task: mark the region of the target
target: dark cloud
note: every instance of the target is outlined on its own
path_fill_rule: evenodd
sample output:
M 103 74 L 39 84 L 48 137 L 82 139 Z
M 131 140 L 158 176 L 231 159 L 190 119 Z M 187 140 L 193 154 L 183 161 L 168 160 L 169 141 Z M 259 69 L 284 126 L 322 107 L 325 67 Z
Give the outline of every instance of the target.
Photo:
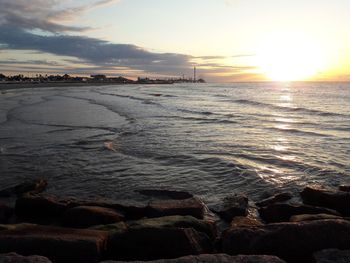
M 191 56 L 171 53 L 158 53 L 150 52 L 134 45 L 124 44 L 115 44 L 105 41 L 99 39 L 80 36 L 60 35 L 47 35 L 49 36 L 38 35 L 16 27 L 4 26 L 0 26 L 0 43 L 5 45 L 5 49 L 20 50 L 34 50 L 54 54 L 60 56 L 68 56 L 77 58 L 83 62 L 103 66 L 124 66 L 137 69 L 141 69 L 152 72 L 171 72 L 175 71 L 177 74 L 180 69 L 187 68 L 190 64 Z
M 58 6 L 65 1 L 51 0 L 0 0 L 0 25 L 9 25 L 24 29 L 39 29 L 45 31 L 57 33 L 57 32 L 78 31 L 83 31 L 91 28 L 87 27 L 79 27 L 62 24 L 63 21 L 75 19 L 81 15 L 82 13 L 97 7 L 116 2 L 116 0 L 102 0 L 84 5 L 75 7 L 71 7 L 62 9 Z

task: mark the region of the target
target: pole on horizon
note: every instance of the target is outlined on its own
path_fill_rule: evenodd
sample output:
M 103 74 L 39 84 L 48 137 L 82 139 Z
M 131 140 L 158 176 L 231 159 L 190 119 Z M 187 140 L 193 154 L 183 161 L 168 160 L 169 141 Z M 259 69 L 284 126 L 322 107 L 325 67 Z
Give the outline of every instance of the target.
M 193 82 L 196 83 L 196 66 L 194 66 L 194 77 Z

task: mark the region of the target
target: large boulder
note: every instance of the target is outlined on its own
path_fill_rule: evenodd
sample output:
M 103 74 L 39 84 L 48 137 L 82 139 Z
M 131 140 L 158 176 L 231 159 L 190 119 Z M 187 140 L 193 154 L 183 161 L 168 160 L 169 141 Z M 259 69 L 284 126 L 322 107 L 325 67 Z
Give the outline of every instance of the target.
M 170 228 L 148 227 L 130 227 L 127 231 L 121 234 L 112 235 L 108 248 L 108 256 L 110 259 L 125 260 L 152 260 L 168 258 L 175 258 L 188 255 L 193 255 L 206 253 L 210 253 L 212 249 L 212 245 L 207 235 L 206 235 L 191 228 Z
M 314 186 L 310 187 L 305 187 L 301 193 L 301 194 L 304 203 L 308 204 L 313 205 L 321 206 L 336 210 L 346 216 L 350 216 L 350 192 L 340 191 L 334 191 L 323 188 L 319 186 Z
M 232 228 L 224 232 L 222 238 L 222 252 L 234 255 L 239 254 L 260 254 L 275 255 L 289 262 L 311 262 L 312 253 L 317 251 L 329 248 L 350 249 L 350 222 L 343 220 L 319 220 L 296 223 L 279 223 L 253 227 Z
M 293 216 L 290 218 L 290 222 L 295 222 L 310 221 L 317 220 L 334 219 L 346 219 L 340 216 L 333 215 L 327 214 L 303 214 L 301 215 L 297 215 Z
M 259 208 L 259 213 L 262 219 L 267 222 L 271 223 L 278 222 L 288 222 L 292 216 L 296 215 L 305 214 L 328 214 L 335 215 L 339 216 L 340 215 L 337 211 L 321 207 L 316 207 L 307 205 L 299 204 L 290 204 L 278 203 L 280 204 L 275 204 L 265 207 Z
M 156 227 L 165 228 L 163 227 L 170 228 L 192 228 L 199 232 L 202 232 L 208 235 L 213 240 L 217 235 L 215 223 L 216 222 L 201 220 L 191 216 L 166 216 L 167 217 L 141 219 L 137 221 L 129 222 L 130 227 Z
M 148 202 L 146 203 L 137 202 L 129 200 L 121 200 L 117 201 L 111 200 L 86 201 L 79 201 L 79 200 L 74 202 L 73 206 L 96 206 L 110 208 L 114 209 L 118 211 L 121 211 L 127 220 L 136 220 L 147 216 L 147 215 Z
M 18 216 L 27 218 L 31 218 L 44 219 L 50 217 L 57 217 L 62 215 L 70 206 L 70 200 L 61 200 L 54 196 L 46 195 L 37 195 L 27 194 L 18 198 L 16 201 L 15 211 Z
M 0 197 L 10 197 L 15 195 L 19 195 L 30 192 L 31 193 L 39 193 L 45 190 L 45 189 L 47 185 L 47 181 L 43 179 L 39 179 L 37 180 L 27 181 L 17 185 L 0 190 Z
M 203 220 L 204 215 L 205 207 L 202 201 L 197 198 L 188 198 L 190 199 L 176 200 L 155 200 L 150 202 L 148 207 L 147 212 L 148 217 L 158 217 L 176 215 L 189 215 Z
M 124 222 L 118 222 L 118 223 L 103 225 L 98 225 L 90 227 L 88 228 L 94 230 L 106 231 L 110 233 L 111 234 L 121 234 L 127 231 L 128 229 L 128 225 Z
M 293 198 L 293 196 L 291 193 L 287 192 L 283 193 L 280 193 L 265 199 L 255 204 L 259 207 L 263 207 L 268 206 L 273 204 L 287 201 Z
M 246 216 L 248 213 L 248 198 L 244 195 L 240 194 L 236 194 L 227 197 L 223 199 L 221 203 L 211 207 L 211 210 L 216 213 L 223 219 L 228 222 L 231 222 L 234 217 L 239 216 Z
M 80 206 L 69 209 L 63 214 L 62 221 L 63 225 L 68 227 L 79 228 L 87 228 L 91 226 L 98 225 L 102 225 L 116 223 L 124 220 L 124 216 L 120 213 L 113 209 L 109 208 L 93 206 Z
M 14 213 L 14 209 L 5 204 L 0 202 L 0 224 L 4 224 L 9 223 L 10 220 Z
M 338 188 L 340 191 L 349 192 L 350 192 L 350 185 L 340 185 Z
M 140 190 L 136 190 L 136 192 L 146 196 L 159 198 L 162 199 L 171 199 L 180 200 L 192 198 L 194 197 L 193 195 L 187 192 L 183 191 L 172 190 L 152 189 L 142 189 Z
M 154 261 L 148 261 L 148 263 L 285 263 L 284 261 L 274 256 L 270 256 L 260 255 L 259 256 L 253 255 L 247 255 L 231 256 L 224 254 L 204 254 L 196 256 L 187 256 L 179 258 L 173 259 L 162 259 Z M 106 261 L 100 263 L 126 263 L 128 262 L 122 261 Z M 130 263 L 143 263 L 139 261 L 129 262 Z
M 349 263 L 350 261 L 350 250 L 326 249 L 328 250 L 324 250 L 320 251 L 314 253 L 314 262 L 317 263 Z
M 15 253 L 10 253 L 6 254 L 0 254 L 0 263 L 52 263 L 48 258 L 41 256 L 27 256 L 27 257 L 19 255 Z
M 241 216 L 233 218 L 233 219 L 230 226 L 231 228 L 244 227 L 258 226 L 262 226 L 264 224 L 256 219 L 247 217 L 239 217 Z
M 95 263 L 100 261 L 107 244 L 108 236 L 108 232 L 91 230 L 82 230 L 44 226 L 28 225 L 21 225 L 17 227 L 15 226 L 7 230 L 0 231 L 0 253 L 6 253 L 15 252 L 24 255 L 33 255 L 33 254 L 45 256 L 49 258 L 56 263 L 75 263 L 79 262 L 83 263 Z

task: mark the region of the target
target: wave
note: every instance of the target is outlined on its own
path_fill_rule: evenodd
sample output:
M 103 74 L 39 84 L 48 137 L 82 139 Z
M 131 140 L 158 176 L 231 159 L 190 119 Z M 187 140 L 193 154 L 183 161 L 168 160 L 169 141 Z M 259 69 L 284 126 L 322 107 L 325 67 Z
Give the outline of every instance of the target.
M 310 131 L 306 131 L 293 128 L 287 128 L 271 127 L 266 128 L 266 129 L 279 131 L 282 132 L 290 133 L 303 136 L 307 135 L 311 136 L 326 137 L 333 137 L 332 135 L 324 134 Z
M 349 115 L 345 114 L 330 112 L 312 109 L 308 108 L 300 107 L 293 107 L 283 106 L 261 102 L 250 100 L 244 99 L 240 99 L 238 100 L 230 100 L 230 102 L 241 104 L 256 106 L 262 107 L 266 107 L 279 110 L 297 112 L 302 112 L 308 114 L 312 114 L 320 116 L 331 116 L 346 117 L 350 117 Z

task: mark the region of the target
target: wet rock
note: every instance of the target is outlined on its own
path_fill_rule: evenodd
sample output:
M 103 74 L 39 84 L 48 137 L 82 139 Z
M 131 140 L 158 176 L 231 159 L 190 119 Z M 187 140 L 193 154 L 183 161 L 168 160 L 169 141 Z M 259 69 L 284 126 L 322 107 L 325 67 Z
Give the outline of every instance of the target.
M 338 189 L 341 191 L 346 192 L 350 192 L 350 185 L 340 185 Z
M 279 223 L 266 225 L 257 227 L 237 228 L 233 228 L 228 230 L 223 233 L 222 242 L 222 246 L 223 252 L 234 255 L 239 254 L 254 254 L 275 255 L 289 262 L 310 262 L 312 257 L 312 253 L 327 248 L 333 248 L 346 249 L 350 248 L 350 222 L 343 220 L 319 220 L 296 223 Z
M 307 214 L 328 214 L 335 215 L 339 216 L 340 215 L 337 211 L 321 207 L 316 207 L 307 205 L 299 204 L 283 204 L 275 204 L 265 207 L 259 209 L 259 213 L 262 219 L 268 223 L 281 222 L 288 222 L 292 216 L 296 215 Z
M 171 228 L 192 228 L 199 232 L 202 232 L 208 235 L 213 240 L 217 235 L 215 223 L 198 219 L 191 216 L 165 216 L 167 217 L 154 218 L 138 220 L 138 221 L 129 222 L 130 227 L 148 227 Z
M 122 211 L 125 216 L 126 219 L 130 220 L 134 220 L 142 218 L 146 216 L 147 214 L 147 207 L 149 207 L 145 204 L 142 204 L 126 202 L 114 202 L 111 207 L 118 210 L 118 211 Z
M 297 215 L 293 216 L 290 218 L 290 222 L 295 222 L 310 221 L 317 220 L 334 219 L 344 219 L 343 217 L 334 215 L 326 214 L 303 214 L 301 215 Z
M 305 204 L 315 205 L 337 210 L 341 213 L 346 216 L 350 216 L 350 192 L 338 191 L 334 191 L 325 189 L 319 186 L 313 186 L 311 187 L 307 187 L 301 192 L 301 196 Z
M 110 208 L 114 209 L 123 213 L 123 214 L 127 220 L 134 220 L 146 217 L 148 204 L 140 203 L 132 201 L 121 201 L 105 200 L 103 201 L 75 201 L 73 206 L 96 206 Z
M 108 237 L 108 232 L 91 230 L 79 230 L 75 229 L 40 226 L 31 225 L 23 226 L 18 227 L 14 226 L 13 229 L 1 231 L 0 240 L 0 253 L 6 253 L 15 252 L 24 255 L 41 255 L 49 258 L 56 263 L 74 263 L 78 262 L 91 263 L 95 263 L 101 261 L 101 256 L 105 249 Z
M 179 258 L 173 259 L 164 259 L 153 261 L 148 261 L 148 263 L 285 263 L 284 261 L 274 256 L 263 256 L 249 255 L 231 256 L 224 254 L 202 254 L 204 255 L 192 256 L 187 256 Z M 127 263 L 122 261 L 116 262 L 118 261 L 106 261 L 100 263 Z M 131 263 L 136 263 L 136 262 L 140 263 L 140 260 L 135 262 L 128 262 Z
M 63 214 L 62 221 L 63 225 L 68 227 L 79 228 L 87 228 L 91 226 L 100 225 L 110 224 L 122 221 L 124 220 L 124 216 L 120 213 L 113 209 L 103 207 L 91 206 L 80 206 L 69 209 Z
M 48 258 L 40 256 L 29 256 L 25 257 L 17 254 L 15 253 L 10 253 L 6 254 L 0 254 L 0 263 L 52 263 Z
M 113 235 L 109 241 L 108 252 L 108 257 L 112 259 L 125 260 L 151 260 L 169 258 L 175 258 L 187 255 L 193 255 L 206 253 L 210 253 L 212 249 L 212 245 L 209 239 L 205 234 L 198 232 L 191 228 L 169 228 L 147 227 L 130 227 L 128 231 L 122 234 Z
M 23 223 L 19 224 L 8 224 L 0 225 L 0 231 L 9 230 L 16 230 L 25 229 L 29 227 L 34 227 L 38 225 L 34 224 L 26 223 Z
M 215 206 L 211 207 L 211 210 L 216 213 L 223 219 L 228 222 L 231 222 L 234 217 L 239 216 L 246 216 L 248 213 L 248 198 L 244 195 L 238 194 L 240 195 L 232 195 L 225 198 L 222 202 L 222 203 Z
M 40 179 L 36 180 L 24 182 L 15 186 L 0 190 L 0 197 L 9 197 L 17 195 L 18 196 L 22 194 L 30 192 L 33 193 L 39 193 L 43 191 L 44 191 L 47 185 L 47 181 L 43 179 Z
M 5 224 L 9 223 L 11 218 L 14 214 L 14 209 L 10 207 L 5 204 L 0 202 L 0 224 Z
M 171 199 L 180 200 L 192 198 L 194 197 L 193 195 L 187 192 L 183 191 L 168 190 L 154 189 L 143 189 L 141 190 L 137 190 L 136 192 L 146 196 L 155 197 L 163 199 Z
M 287 201 L 293 198 L 293 195 L 291 193 L 285 192 L 287 193 L 280 193 L 268 198 L 256 203 L 257 206 L 262 207 L 268 206 L 276 203 L 283 202 Z
M 231 228 L 244 227 L 261 226 L 264 224 L 256 219 L 245 217 L 234 217 L 231 223 Z
M 188 198 L 190 199 L 176 200 L 159 200 L 151 201 L 149 204 L 147 213 L 148 217 L 158 217 L 176 215 L 189 215 L 203 220 L 204 215 L 205 207 L 202 201 L 196 198 Z
M 44 219 L 50 217 L 57 217 L 62 215 L 70 206 L 70 202 L 67 200 L 60 200 L 56 197 L 47 195 L 35 195 L 27 194 L 17 199 L 15 209 L 16 215 L 23 217 L 30 218 L 37 218 Z
M 324 250 L 320 251 L 314 253 L 314 262 L 317 263 L 349 263 L 350 261 L 350 250 L 326 249 L 328 250 Z
M 106 231 L 110 233 L 111 234 L 121 234 L 127 231 L 128 229 L 128 225 L 124 222 L 117 222 L 119 223 L 104 225 L 99 225 L 90 227 L 89 229 L 102 231 Z

